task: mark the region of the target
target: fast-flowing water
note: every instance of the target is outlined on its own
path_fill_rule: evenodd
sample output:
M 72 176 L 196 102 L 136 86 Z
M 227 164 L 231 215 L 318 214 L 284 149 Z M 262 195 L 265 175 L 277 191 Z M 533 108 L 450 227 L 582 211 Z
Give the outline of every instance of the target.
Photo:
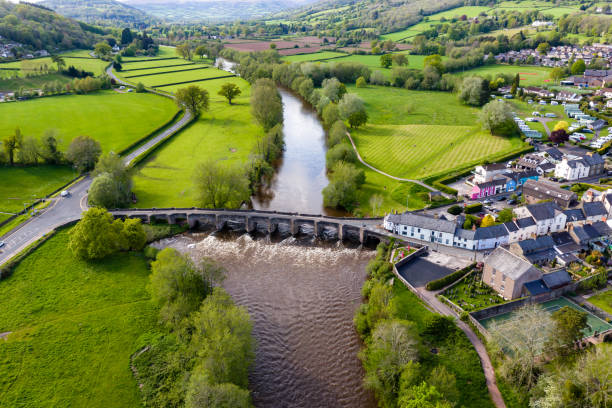
M 257 408 L 374 408 L 375 404 L 371 395 L 362 386 L 364 372 L 356 355 L 361 345 L 352 323 L 352 318 L 361 301 L 360 290 L 365 278 L 365 266 L 373 254 L 363 250 L 300 244 L 293 237 L 275 244 L 266 239 L 254 240 L 250 235 L 243 235 L 236 239 L 222 238 L 214 235 L 192 234 L 161 241 L 161 246 L 170 246 L 191 254 L 194 258 L 211 257 L 226 268 L 227 276 L 223 285 L 237 303 L 247 308 L 254 324 L 254 334 L 257 344 L 255 363 L 250 376 L 253 400 Z

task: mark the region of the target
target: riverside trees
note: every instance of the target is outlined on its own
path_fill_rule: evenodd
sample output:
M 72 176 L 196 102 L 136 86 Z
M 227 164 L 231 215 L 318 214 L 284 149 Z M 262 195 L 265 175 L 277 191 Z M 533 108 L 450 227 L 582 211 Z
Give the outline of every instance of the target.
M 207 111 L 209 107 L 209 95 L 208 90 L 202 89 L 195 85 L 192 85 L 185 88 L 182 88 L 176 91 L 175 98 L 177 104 L 180 108 L 184 108 L 190 111 L 195 118 L 200 115 L 202 111 Z

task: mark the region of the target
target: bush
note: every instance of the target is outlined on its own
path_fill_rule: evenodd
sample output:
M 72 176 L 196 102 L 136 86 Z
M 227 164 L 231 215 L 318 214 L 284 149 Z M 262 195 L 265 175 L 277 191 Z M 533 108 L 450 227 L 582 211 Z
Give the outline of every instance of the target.
M 476 213 L 481 211 L 483 207 L 482 204 L 483 203 L 475 203 L 473 204 L 472 204 L 465 206 L 464 212 L 467 214 L 471 214 Z
M 342 161 L 349 163 L 354 163 L 357 161 L 357 157 L 351 145 L 347 143 L 340 143 L 330 148 L 326 154 L 326 165 L 328 169 L 331 169 L 337 162 Z
M 453 333 L 456 329 L 454 322 L 452 317 L 446 316 L 437 315 L 433 315 L 426 320 L 424 329 L 423 334 L 440 338 L 444 338 Z
M 136 86 L 135 90 L 136 90 L 137 93 L 141 93 L 145 92 L 145 87 L 143 83 L 139 82 Z
M 461 214 L 463 210 L 462 209 L 461 207 L 457 205 L 454 205 L 447 209 L 448 214 L 457 215 Z
M 474 263 L 464 268 L 459 270 L 458 270 L 442 278 L 435 280 L 431 281 L 426 285 L 426 289 L 430 291 L 438 290 L 443 288 L 459 280 L 474 268 L 476 264 Z
M 152 260 L 154 260 L 156 257 L 159 251 L 160 250 L 156 248 L 151 246 L 148 246 L 144 248 L 144 255 L 147 259 Z
M 347 136 L 346 137 L 347 129 L 345 124 L 342 120 L 338 120 L 334 122 L 329 131 L 328 141 L 328 145 L 330 148 L 345 140 Z

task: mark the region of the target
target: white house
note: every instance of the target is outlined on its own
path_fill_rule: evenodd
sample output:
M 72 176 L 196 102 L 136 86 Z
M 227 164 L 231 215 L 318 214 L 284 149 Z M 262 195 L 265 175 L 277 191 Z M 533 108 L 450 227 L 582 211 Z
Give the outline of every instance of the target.
M 517 207 L 514 211 L 519 217 L 532 217 L 536 224 L 536 235 L 545 235 L 552 232 L 557 232 L 565 229 L 567 217 L 555 203 L 549 202 L 534 204 L 521 207 Z
M 424 214 L 408 213 L 399 214 L 388 214 L 384 219 L 384 228 L 396 234 L 415 239 L 435 243 L 439 243 L 444 245 L 453 246 L 456 223 L 443 218 L 438 218 Z
M 568 180 L 575 180 L 589 176 L 589 167 L 587 163 L 581 158 L 572 159 L 564 158 L 561 162 L 556 164 L 555 169 L 555 176 L 561 178 Z
M 517 218 L 514 222 L 518 226 L 519 230 L 517 232 L 515 240 L 519 241 L 532 238 L 537 235 L 537 224 L 535 220 L 530 216 L 525 216 L 521 218 Z
M 475 167 L 474 176 L 474 184 L 480 184 L 492 181 L 508 171 L 504 163 L 495 163 L 493 164 L 479 165 Z

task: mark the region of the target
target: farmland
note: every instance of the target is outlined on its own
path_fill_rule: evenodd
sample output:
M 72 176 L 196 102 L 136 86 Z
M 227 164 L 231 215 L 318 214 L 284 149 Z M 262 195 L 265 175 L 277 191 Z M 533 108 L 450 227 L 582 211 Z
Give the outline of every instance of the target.
M 369 86 L 365 88 L 350 88 L 365 100 L 367 110 L 370 116 L 370 123 L 363 128 L 352 132 L 357 148 L 366 162 L 394 176 L 405 178 L 420 178 L 446 172 L 452 168 L 465 167 L 475 164 L 488 158 L 515 150 L 521 147 L 522 143 L 519 138 L 505 138 L 492 136 L 480 130 L 476 123 L 477 109 L 461 105 L 453 94 L 412 91 Z
M 207 67 L 203 66 L 201 69 L 193 70 L 185 70 L 167 73 L 169 69 L 165 68 L 158 69 L 157 73 L 151 72 L 143 76 L 125 78 L 134 83 L 140 82 L 149 87 L 157 87 L 177 83 L 195 82 L 201 80 L 212 78 L 233 76 L 233 74 L 227 72 L 213 67 Z
M 65 149 L 72 139 L 80 135 L 86 135 L 98 140 L 105 152 L 113 150 L 119 152 L 169 121 L 175 114 L 177 109 L 173 101 L 167 98 L 144 93 L 140 94 L 132 93 L 121 94 L 114 91 L 102 91 L 85 95 L 69 95 L 41 98 L 15 103 L 5 103 L 0 105 L 0 116 L 7 119 L 0 121 L 0 134 L 11 134 L 18 126 L 25 136 L 40 137 L 47 129 L 57 129 L 60 141 L 60 148 Z
M 99 59 L 91 57 L 88 50 L 78 50 L 61 54 L 65 61 L 66 67 L 73 66 L 78 69 L 94 73 L 94 75 L 101 75 L 108 63 Z M 56 69 L 56 65 L 52 61 L 50 57 L 49 57 L 5 63 L 0 64 L 0 68 L 20 68 L 19 75 L 21 78 L 31 71 L 45 65 L 51 69 Z
M 0 186 L 0 221 L 2 220 L 3 212 L 11 213 L 15 213 L 24 209 L 24 204 L 28 205 L 33 203 L 36 199 L 44 197 L 49 193 L 64 185 L 76 177 L 75 171 L 68 166 L 56 166 L 40 165 L 42 166 L 24 167 L 0 167 L 0 179 L 3 180 Z
M 493 65 L 487 65 L 479 67 L 456 74 L 458 76 L 464 76 L 477 75 L 485 77 L 489 76 L 492 77 L 500 73 L 514 76 L 519 73 L 521 86 L 540 86 L 552 81 L 549 77 L 551 69 L 546 67 L 530 66 L 520 66 L 495 64 Z
M 314 53 L 306 54 L 299 54 L 281 57 L 283 61 L 292 62 L 317 61 L 335 58 L 333 59 L 340 58 L 344 61 L 344 57 L 347 57 L 347 54 L 343 53 L 328 51 L 322 51 Z
M 146 287 L 149 272 L 146 261 L 141 253 L 123 253 L 99 262 L 88 263 L 75 258 L 66 248 L 68 244 L 68 229 L 58 233 L 23 261 L 9 278 L 0 283 L 0 332 L 12 332 L 5 341 L 0 342 L 0 406 L 52 407 L 63 406 L 111 407 L 133 407 L 142 405 L 137 385 L 130 369 L 130 355 L 137 350 L 140 336 L 156 327 L 157 311 L 150 301 Z

